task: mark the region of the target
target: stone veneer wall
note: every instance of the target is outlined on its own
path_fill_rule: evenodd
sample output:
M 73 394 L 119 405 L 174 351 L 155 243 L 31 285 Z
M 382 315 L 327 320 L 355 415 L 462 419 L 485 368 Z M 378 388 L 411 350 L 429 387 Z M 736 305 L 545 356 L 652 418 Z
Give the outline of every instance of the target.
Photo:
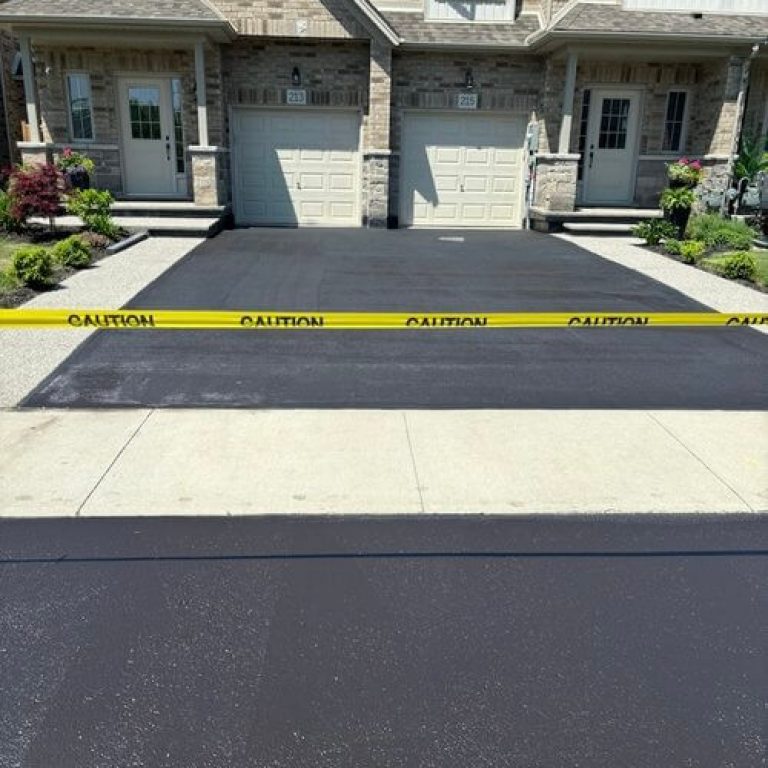
M 44 141 L 53 144 L 55 151 L 72 142 L 68 124 L 66 78 L 67 72 L 86 72 L 90 75 L 92 95 L 95 139 L 91 142 L 77 142 L 77 146 L 96 161 L 95 184 L 118 195 L 123 193 L 119 98 L 117 73 L 133 72 L 159 76 L 180 76 L 182 83 L 185 145 L 194 145 L 198 141 L 194 83 L 194 68 L 193 51 L 186 49 L 170 50 L 108 49 L 85 47 L 59 47 L 35 45 L 34 52 Z M 206 50 L 206 77 L 209 112 L 209 142 L 219 145 L 223 138 L 221 77 L 219 49 L 211 47 Z M 187 176 L 191 194 L 192 179 L 191 161 L 188 155 Z
M 527 120 L 540 109 L 544 85 L 542 61 L 533 57 L 511 54 L 495 54 L 475 52 L 412 52 L 395 50 L 393 55 L 391 137 L 393 155 L 390 166 L 389 210 L 391 223 L 397 219 L 399 204 L 399 154 L 401 146 L 403 115 L 408 109 L 429 110 L 455 110 L 457 95 L 465 92 L 465 72 L 471 67 L 475 84 L 473 91 L 478 94 L 478 112 L 519 115 Z
M 539 154 L 536 161 L 536 184 L 533 205 L 544 210 L 563 211 L 572 211 L 575 207 L 577 184 L 578 155 Z
M 750 74 L 750 84 L 743 125 L 743 134 L 747 136 L 763 136 L 768 134 L 768 124 L 763 124 L 768 104 L 768 60 L 759 60 L 753 63 Z

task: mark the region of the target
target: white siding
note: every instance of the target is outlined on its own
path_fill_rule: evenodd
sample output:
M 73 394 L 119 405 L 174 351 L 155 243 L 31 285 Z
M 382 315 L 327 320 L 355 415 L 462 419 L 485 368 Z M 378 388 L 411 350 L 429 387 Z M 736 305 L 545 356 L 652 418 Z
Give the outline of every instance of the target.
M 759 13 L 768 14 L 768 0 L 623 0 L 623 7 L 629 10 L 674 11 L 709 13 Z
M 514 19 L 514 0 L 426 0 L 425 17 L 434 20 L 459 21 L 508 21 Z

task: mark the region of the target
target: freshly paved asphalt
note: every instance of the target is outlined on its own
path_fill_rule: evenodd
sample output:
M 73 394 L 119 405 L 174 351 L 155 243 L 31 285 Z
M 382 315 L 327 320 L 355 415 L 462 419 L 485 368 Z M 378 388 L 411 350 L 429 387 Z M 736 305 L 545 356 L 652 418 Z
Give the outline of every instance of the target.
M 96 333 L 24 401 L 22 405 L 54 407 L 175 406 L 270 407 L 633 408 L 762 409 L 768 407 L 768 341 L 748 329 L 598 329 L 344 332 L 234 331 L 117 331 Z M 138 295 L 129 306 L 147 308 L 412 311 L 417 312 L 549 311 L 690 311 L 704 308 L 671 289 L 558 239 L 527 232 L 475 232 L 253 229 L 227 232 L 201 246 Z
M 356 768 L 490 766 L 759 768 L 766 760 L 768 525 L 765 517 L 649 517 L 596 518 L 236 519 L 0 521 L 0 768 L 223 768 Z

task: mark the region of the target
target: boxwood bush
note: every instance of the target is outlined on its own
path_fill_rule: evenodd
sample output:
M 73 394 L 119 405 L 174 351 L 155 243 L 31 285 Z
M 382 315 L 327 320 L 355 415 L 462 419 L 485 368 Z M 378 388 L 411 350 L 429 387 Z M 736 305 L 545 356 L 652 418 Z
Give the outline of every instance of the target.
M 53 258 L 49 250 L 40 246 L 26 246 L 18 249 L 14 254 L 12 261 L 12 269 L 17 278 L 30 287 L 41 287 L 45 285 L 53 273 Z
M 90 249 L 81 237 L 77 235 L 73 235 L 58 242 L 53 249 L 53 254 L 56 261 L 64 266 L 75 268 L 84 268 L 90 265 L 92 258 Z
M 683 262 L 687 264 L 695 264 L 704 254 L 706 250 L 706 246 L 704 242 L 696 240 L 688 240 L 680 243 L 680 255 Z
M 751 254 L 747 252 L 737 252 L 724 257 L 719 264 L 720 269 L 724 277 L 731 279 L 741 279 L 749 281 L 754 281 L 757 273 L 757 263 L 755 257 Z

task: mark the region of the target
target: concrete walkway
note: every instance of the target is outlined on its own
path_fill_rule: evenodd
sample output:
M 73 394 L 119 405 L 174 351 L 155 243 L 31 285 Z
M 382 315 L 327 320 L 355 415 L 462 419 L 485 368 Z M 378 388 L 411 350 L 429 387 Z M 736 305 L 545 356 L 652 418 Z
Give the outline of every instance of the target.
M 121 252 L 97 262 L 92 268 L 80 271 L 62 283 L 59 289 L 44 293 L 25 304 L 25 308 L 118 308 L 203 241 L 192 238 L 151 238 Z M 89 330 L 62 329 L 34 330 L 21 329 L 17 330 L 3 330 L 0 339 L 0 407 L 15 406 L 20 399 L 70 355 L 78 345 L 95 331 Z
M 768 414 L 743 412 L 543 411 L 305 411 L 156 410 L 139 409 L 110 411 L 0 411 L 0 513 L 4 516 L 221 515 L 292 513 L 758 512 L 768 510 Z
M 693 299 L 719 312 L 768 313 L 768 294 L 653 252 L 643 247 L 639 239 L 632 237 L 609 237 L 563 234 L 558 234 L 558 238 L 588 250 L 608 260 L 629 268 L 668 286 Z M 756 326 L 752 329 L 762 333 L 768 333 L 768 327 Z

